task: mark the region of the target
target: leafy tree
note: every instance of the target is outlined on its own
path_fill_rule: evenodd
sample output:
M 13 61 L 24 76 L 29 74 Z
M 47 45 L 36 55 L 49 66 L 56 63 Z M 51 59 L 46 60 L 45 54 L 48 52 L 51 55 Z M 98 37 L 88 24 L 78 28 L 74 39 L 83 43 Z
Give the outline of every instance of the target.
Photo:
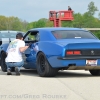
M 10 16 L 12 17 L 7 17 L 0 15 L 0 30 L 14 30 L 23 31 L 27 31 L 28 21 L 27 23 L 24 19 L 24 21 L 18 18 L 19 17 Z
M 1 15 L 0 18 L 0 30 L 6 30 L 7 28 L 7 21 L 6 17 Z
M 97 10 L 98 12 L 98 8 L 94 5 L 94 2 L 90 2 L 88 5 L 88 13 L 91 17 L 92 16 L 94 15 Z
M 98 18 L 100 21 L 100 11 L 98 14 Z

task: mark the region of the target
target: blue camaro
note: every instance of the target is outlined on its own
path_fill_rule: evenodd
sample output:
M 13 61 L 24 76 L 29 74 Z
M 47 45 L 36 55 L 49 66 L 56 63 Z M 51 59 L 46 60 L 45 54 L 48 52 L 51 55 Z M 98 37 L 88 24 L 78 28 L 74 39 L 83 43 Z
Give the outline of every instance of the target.
M 36 69 L 39 75 L 43 77 L 50 76 L 54 76 L 57 74 L 58 70 L 89 70 L 92 75 L 100 75 L 100 40 L 90 32 L 79 28 L 64 28 L 61 27 L 57 28 L 38 28 L 32 29 L 27 32 L 24 37 L 24 42 L 25 40 L 26 44 L 31 42 L 32 43 L 29 49 L 26 50 L 23 54 L 23 58 L 25 62 L 25 64 L 23 67 L 32 69 Z M 5 60 L 6 54 L 5 52 L 8 45 L 9 44 L 5 44 L 4 46 L 3 44 L 1 55 L 1 67 L 3 71 L 6 71 L 7 67 L 6 69 Z

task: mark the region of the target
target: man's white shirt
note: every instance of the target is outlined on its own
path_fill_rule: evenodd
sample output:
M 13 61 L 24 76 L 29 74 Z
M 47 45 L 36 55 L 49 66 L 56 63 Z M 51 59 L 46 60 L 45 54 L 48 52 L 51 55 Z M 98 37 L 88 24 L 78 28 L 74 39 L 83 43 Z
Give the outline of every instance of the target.
M 25 46 L 25 42 L 21 40 L 17 39 L 16 39 L 12 41 L 9 45 L 6 52 L 7 52 L 7 56 L 5 60 L 5 62 L 20 62 L 24 59 L 22 59 L 22 54 L 19 49 L 20 47 L 24 47 Z

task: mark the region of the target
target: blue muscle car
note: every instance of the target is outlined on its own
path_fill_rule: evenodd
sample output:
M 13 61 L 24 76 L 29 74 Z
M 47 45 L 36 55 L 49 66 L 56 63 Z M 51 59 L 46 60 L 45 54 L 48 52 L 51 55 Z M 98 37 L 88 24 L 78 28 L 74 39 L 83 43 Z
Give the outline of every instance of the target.
M 24 52 L 23 56 L 25 63 L 29 66 L 24 66 L 25 68 L 36 69 L 39 75 L 43 77 L 51 76 L 55 76 L 57 74 L 58 70 L 89 70 L 92 75 L 100 75 L 100 40 L 90 32 L 83 29 L 77 28 L 66 28 L 61 27 L 57 28 L 38 28 L 32 29 L 27 32 L 24 37 L 24 42 L 25 40 L 26 44 L 32 42 L 32 44 L 29 49 Z M 9 44 L 5 44 L 4 46 L 3 44 L 1 55 L 2 55 L 1 60 L 1 67 L 3 71 L 6 71 L 6 67 L 5 62 L 6 53 L 5 52 L 8 45 Z

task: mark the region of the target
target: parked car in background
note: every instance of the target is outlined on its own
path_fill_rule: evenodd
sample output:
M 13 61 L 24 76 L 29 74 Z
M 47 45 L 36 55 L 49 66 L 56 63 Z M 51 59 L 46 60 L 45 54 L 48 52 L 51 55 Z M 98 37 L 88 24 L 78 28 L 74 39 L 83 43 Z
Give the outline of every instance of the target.
M 5 50 L 7 46 L 5 46 L 5 44 L 9 44 L 8 43 L 16 38 L 16 34 L 21 31 L 14 31 L 8 30 L 10 31 L 4 30 L 2 31 L 0 31 L 0 59 L 1 57 L 1 53 L 4 47 L 5 47 Z M 26 33 L 22 32 L 20 32 L 24 35 Z
M 87 70 L 93 75 L 100 75 L 100 40 L 90 32 L 89 31 L 78 28 L 64 28 L 58 27 L 60 28 L 38 28 L 32 29 L 27 32 L 24 37 L 24 42 L 25 40 L 26 44 L 32 42 L 32 44 L 29 49 L 25 52 L 24 57 L 25 64 L 30 64 L 26 67 L 24 66 L 25 68 L 36 69 L 38 73 L 41 77 L 54 76 L 56 75 L 59 70 Z M 6 43 L 2 50 L 1 55 L 1 67 L 2 71 L 6 71 L 7 67 L 6 69 L 5 60 L 6 54 L 5 52 L 8 45 Z
M 11 30 L 7 31 L 6 30 L 4 31 L 0 31 L 0 45 L 4 44 L 5 43 L 9 43 L 11 41 L 16 38 L 16 34 L 20 31 L 9 31 Z M 24 32 L 20 32 L 23 33 L 24 35 Z

